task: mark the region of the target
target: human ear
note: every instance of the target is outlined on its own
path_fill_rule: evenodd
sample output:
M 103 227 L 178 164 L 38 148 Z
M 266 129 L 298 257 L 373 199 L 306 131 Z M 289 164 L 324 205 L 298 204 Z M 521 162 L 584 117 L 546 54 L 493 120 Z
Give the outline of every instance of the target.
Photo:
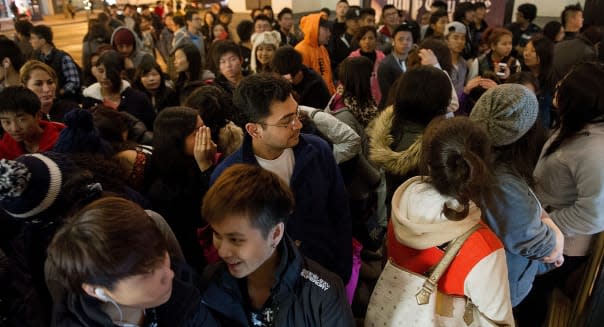
M 273 246 L 274 248 L 281 241 L 284 235 L 285 229 L 285 225 L 283 222 L 279 222 L 273 229 L 270 235 Z
M 258 128 L 258 124 L 254 123 L 246 123 L 245 128 L 245 129 L 249 135 L 253 138 L 259 137 L 260 135 Z

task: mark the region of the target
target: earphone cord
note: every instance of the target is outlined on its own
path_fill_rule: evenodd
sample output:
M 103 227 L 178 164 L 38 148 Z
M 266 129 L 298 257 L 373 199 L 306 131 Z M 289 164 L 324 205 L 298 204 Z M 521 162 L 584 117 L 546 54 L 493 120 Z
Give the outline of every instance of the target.
M 117 303 L 112 299 L 109 297 L 107 297 L 108 301 L 113 305 L 115 306 L 118 311 L 120 315 L 120 322 L 123 322 L 123 313 L 121 309 Z

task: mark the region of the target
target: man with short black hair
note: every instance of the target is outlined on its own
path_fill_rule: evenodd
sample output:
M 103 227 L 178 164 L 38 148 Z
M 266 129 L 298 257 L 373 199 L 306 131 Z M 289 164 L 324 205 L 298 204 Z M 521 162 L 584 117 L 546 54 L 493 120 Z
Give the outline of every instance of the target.
M 174 33 L 174 36 L 172 44 L 172 50 L 177 48 L 184 43 L 191 43 L 197 47 L 201 54 L 202 60 L 202 67 L 205 60 L 205 51 L 204 38 L 201 32 L 202 23 L 202 19 L 198 11 L 194 10 L 190 10 L 185 13 L 185 21 L 186 25 Z
M 206 285 L 202 302 L 210 308 L 216 320 L 223 326 L 318 326 L 349 327 L 355 324 L 340 278 L 304 256 L 291 238 L 289 217 L 294 208 L 294 195 L 282 179 L 273 173 L 255 165 L 235 164 L 223 172 L 206 194 L 201 212 L 211 226 L 214 234 L 214 244 L 223 262 L 207 267 L 202 284 Z
M 399 25 L 393 32 L 393 47 L 392 52 L 379 64 L 377 76 L 382 97 L 378 108 L 384 108 L 386 102 L 387 102 L 391 87 L 394 83 L 407 69 L 406 62 L 408 54 L 414 43 L 414 32 L 415 26 L 405 22 L 405 23 Z
M 375 17 L 376 13 L 374 9 L 372 8 L 362 8 L 360 12 L 360 14 L 359 27 L 368 26 L 374 26 L 375 28 L 376 23 L 376 19 Z
M 272 23 L 271 25 L 272 20 L 267 16 L 263 14 L 260 14 L 253 18 L 254 26 L 254 33 L 260 33 L 270 31 L 272 31 Z
M 246 134 L 242 145 L 239 149 L 217 166 L 210 179 L 215 182 L 225 169 L 237 163 L 246 163 L 259 166 L 278 175 L 294 192 L 297 207 L 290 216 L 287 225 L 289 234 L 299 247 L 301 252 L 341 277 L 345 284 L 349 282 L 352 266 L 352 227 L 346 192 L 341 175 L 330 148 L 326 142 L 316 136 L 299 133 L 302 126 L 299 115 L 298 103 L 293 98 L 291 84 L 282 78 L 266 72 L 245 77 L 236 88 L 233 98 L 234 104 L 248 118 L 245 126 Z
M 394 31 L 400 23 L 400 18 L 398 10 L 394 5 L 388 4 L 382 8 L 382 20 L 384 24 L 378 29 L 377 33 L 378 49 L 382 51 L 388 55 L 392 48 L 392 39 Z
M 517 8 L 516 17 L 516 22 L 505 27 L 511 31 L 513 36 L 512 40 L 513 46 L 517 53 L 514 57 L 522 58 L 522 53 L 524 48 L 533 35 L 541 32 L 541 28 L 532 22 L 537 17 L 537 8 L 534 4 L 528 3 L 524 3 Z
M 339 35 L 343 33 L 345 29 L 346 14 L 349 8 L 348 0 L 339 0 L 336 5 L 335 12 L 335 18 L 332 22 L 332 26 L 331 33 L 334 35 Z
M 574 5 L 569 5 L 565 7 L 561 14 L 561 22 L 563 26 L 565 31 L 565 35 L 564 40 L 569 40 L 575 38 L 578 34 L 583 26 L 583 20 L 584 22 L 582 6 L 578 3 Z
M 242 59 L 241 70 L 244 76 L 249 73 L 250 69 L 251 51 L 253 46 L 251 42 L 251 37 L 254 31 L 254 23 L 249 20 L 243 20 L 237 25 L 236 30 L 240 40 L 239 44 Z
M 37 25 L 32 28 L 30 42 L 34 51 L 33 58 L 41 61 L 52 67 L 55 71 L 59 81 L 57 89 L 57 97 L 61 99 L 68 99 L 80 104 L 81 86 L 80 69 L 69 54 L 56 48 L 53 43 L 53 34 L 51 28 L 45 25 Z
M 285 7 L 279 12 L 277 16 L 278 20 L 279 31 L 281 35 L 281 46 L 285 45 L 289 45 L 294 46 L 299 42 L 298 36 L 294 33 L 293 20 L 293 11 L 289 8 Z
M 27 60 L 31 58 L 33 51 L 33 49 L 30 43 L 31 31 L 33 27 L 32 22 L 19 20 L 14 23 L 15 33 L 14 40 L 20 49 L 23 55 L 25 60 Z
M 23 154 L 32 153 L 43 152 L 51 150 L 58 138 L 61 131 L 65 126 L 60 123 L 44 121 L 42 119 L 41 103 L 37 95 L 32 91 L 22 86 L 10 86 L 0 91 L 0 121 L 4 134 L 0 142 L 0 159 L 7 159 L 12 160 Z
M 339 64 L 350 55 L 350 53 L 358 48 L 358 44 L 353 44 L 353 40 L 360 27 L 359 22 L 361 18 L 361 8 L 358 6 L 350 6 L 345 17 L 345 30 L 342 34 L 333 36 L 330 40 L 328 49 L 330 54 L 331 65 L 335 80 L 339 80 L 337 75 Z
M 287 80 L 292 83 L 292 89 L 296 92 L 298 104 L 305 106 L 322 109 L 326 107 L 331 97 L 325 83 L 320 75 L 302 64 L 302 56 L 292 47 L 287 46 L 278 48 L 273 57 L 272 65 L 276 72 Z

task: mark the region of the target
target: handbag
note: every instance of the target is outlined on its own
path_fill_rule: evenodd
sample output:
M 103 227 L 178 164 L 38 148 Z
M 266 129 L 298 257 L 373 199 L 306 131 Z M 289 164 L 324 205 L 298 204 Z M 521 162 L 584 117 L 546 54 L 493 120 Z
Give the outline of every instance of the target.
M 365 327 L 380 326 L 442 326 L 451 327 L 482 326 L 482 322 L 490 320 L 483 316 L 468 297 L 446 295 L 438 290 L 438 282 L 453 260 L 468 237 L 479 228 L 479 223 L 457 238 L 450 242 L 443 257 L 433 269 L 428 277 L 415 273 L 397 265 L 391 258 L 386 264 L 371 296 L 365 320 Z

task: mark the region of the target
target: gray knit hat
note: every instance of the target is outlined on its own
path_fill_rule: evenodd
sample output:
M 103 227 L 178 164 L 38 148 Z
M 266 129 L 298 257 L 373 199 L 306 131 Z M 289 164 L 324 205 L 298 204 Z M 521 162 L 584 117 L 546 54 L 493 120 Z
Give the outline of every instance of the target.
M 518 84 L 502 84 L 488 90 L 482 95 L 476 103 L 470 115 L 470 119 L 481 124 L 485 128 L 493 146 L 503 146 L 511 144 L 519 139 L 535 124 L 538 114 L 538 110 L 539 106 L 535 95 L 527 88 Z

